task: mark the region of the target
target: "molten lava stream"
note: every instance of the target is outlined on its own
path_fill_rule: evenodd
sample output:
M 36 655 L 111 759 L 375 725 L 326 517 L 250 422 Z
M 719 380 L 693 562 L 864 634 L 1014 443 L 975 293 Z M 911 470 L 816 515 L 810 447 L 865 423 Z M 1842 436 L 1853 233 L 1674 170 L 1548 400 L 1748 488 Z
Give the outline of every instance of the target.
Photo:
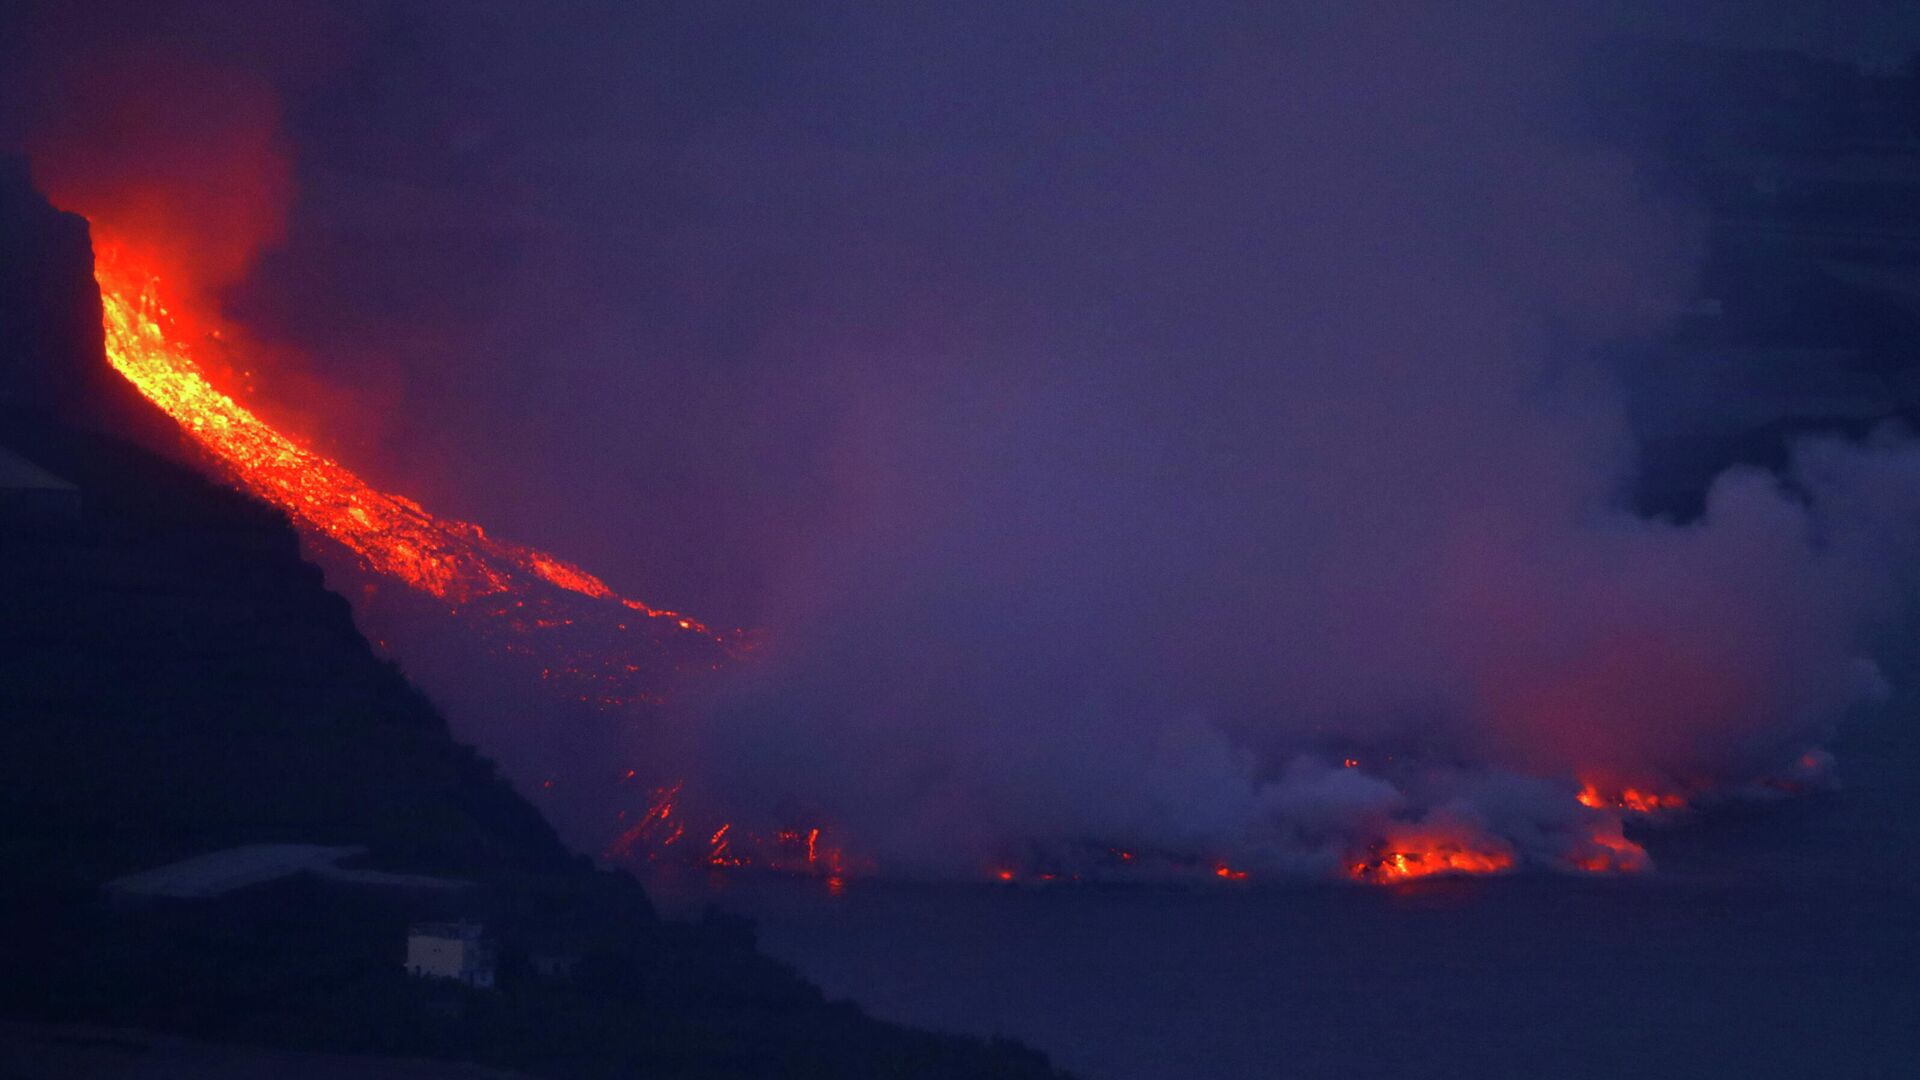
M 112 366 L 218 460 L 247 491 L 287 513 L 303 531 L 338 542 L 370 570 L 445 603 L 500 654 L 531 658 L 540 679 L 563 698 L 606 709 L 660 701 L 662 679 L 676 672 L 707 672 L 738 656 L 747 643 L 739 633 L 720 634 L 685 615 L 619 595 L 592 573 L 549 554 L 489 537 L 477 524 L 436 517 L 410 499 L 375 489 L 342 465 L 293 441 L 214 386 L 194 357 L 182 328 L 212 324 L 164 304 L 159 280 L 126 244 L 102 242 L 95 272 L 101 292 L 107 357 Z M 847 860 L 839 849 L 822 845 L 819 827 L 762 836 L 723 823 L 701 861 L 709 865 L 797 868 L 838 878 Z M 668 824 L 671 795 L 607 848 L 608 857 L 639 857 L 642 844 L 669 850 L 685 832 L 680 820 Z
M 292 441 L 212 385 L 176 331 L 177 320 L 161 300 L 159 279 L 141 267 L 126 245 L 102 242 L 95 268 L 103 305 L 107 356 L 112 366 L 231 470 L 249 491 L 293 516 L 299 524 L 345 545 L 373 570 L 433 596 L 460 603 L 543 584 L 593 600 L 604 601 L 721 642 L 729 640 L 688 617 L 621 596 L 588 571 L 543 552 L 490 538 L 477 524 L 435 517 L 410 499 L 374 489 L 345 467 Z
M 1373 854 L 1349 865 L 1349 873 L 1355 880 L 1380 884 L 1389 884 L 1442 875 L 1480 875 L 1504 873 L 1514 868 L 1515 860 L 1511 852 L 1495 848 L 1481 850 L 1451 841 L 1436 841 L 1415 835 L 1392 838 L 1381 844 Z
M 717 668 L 745 645 L 739 634 L 719 634 L 687 616 L 620 595 L 587 570 L 543 552 L 492 538 L 477 524 L 436 517 L 408 498 L 375 489 L 339 463 L 294 442 L 211 384 L 178 327 L 200 325 L 202 320 L 176 317 L 162 301 L 160 280 L 127 244 L 101 242 L 95 275 L 101 289 L 107 357 L 112 366 L 226 467 L 248 491 L 285 512 L 306 530 L 343 545 L 371 570 L 439 600 L 477 621 L 506 653 L 530 654 L 526 641 L 539 638 L 552 658 L 539 672 L 579 701 L 606 708 L 657 700 L 656 668 L 638 661 L 627 621 L 634 612 L 669 635 L 704 643 L 704 650 L 675 647 L 672 663 L 677 670 Z M 1388 838 L 1347 866 L 1351 878 L 1388 884 L 1437 875 L 1505 873 L 1516 859 L 1504 845 L 1423 836 L 1416 833 Z M 693 844 L 695 862 L 718 867 L 756 866 L 840 877 L 848 861 L 840 849 L 823 845 L 819 826 L 758 834 L 721 820 L 703 851 Z M 688 826 L 674 815 L 675 784 L 605 851 L 609 858 L 654 858 L 683 844 Z M 1644 867 L 1644 851 L 1618 835 L 1616 825 L 1566 861 L 1590 872 L 1632 871 Z M 1589 783 L 1577 796 L 1586 806 L 1649 814 L 1685 808 L 1684 797 L 1629 788 L 1609 794 Z M 605 633 L 615 646 L 576 646 L 554 636 L 584 629 Z M 1245 880 L 1247 872 L 1220 863 L 1212 876 L 1227 881 Z
M 605 859 L 716 869 L 755 869 L 823 878 L 836 890 L 851 872 L 870 873 L 872 866 L 849 858 L 841 848 L 825 842 L 825 830 L 817 825 L 784 828 L 768 834 L 739 828 L 731 821 L 722 821 L 703 842 L 695 838 L 705 830 L 691 831 L 680 802 L 685 783 L 677 782 L 654 790 L 645 812 L 601 853 Z
M 1628 786 L 1611 793 L 1605 792 L 1595 783 L 1588 782 L 1580 790 L 1576 798 L 1582 805 L 1595 809 L 1612 808 L 1642 815 L 1649 815 L 1686 810 L 1689 805 L 1688 798 L 1677 793 L 1663 792 Z

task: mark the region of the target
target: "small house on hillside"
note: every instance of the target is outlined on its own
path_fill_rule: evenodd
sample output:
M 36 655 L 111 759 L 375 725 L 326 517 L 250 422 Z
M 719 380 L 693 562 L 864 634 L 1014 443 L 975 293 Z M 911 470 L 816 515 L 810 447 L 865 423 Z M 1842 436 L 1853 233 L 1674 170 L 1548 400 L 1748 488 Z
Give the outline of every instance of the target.
M 410 928 L 407 945 L 406 969 L 410 975 L 423 978 L 451 979 L 472 987 L 486 989 L 494 985 L 496 960 L 494 943 L 484 935 L 483 926 L 474 922 L 417 923 Z

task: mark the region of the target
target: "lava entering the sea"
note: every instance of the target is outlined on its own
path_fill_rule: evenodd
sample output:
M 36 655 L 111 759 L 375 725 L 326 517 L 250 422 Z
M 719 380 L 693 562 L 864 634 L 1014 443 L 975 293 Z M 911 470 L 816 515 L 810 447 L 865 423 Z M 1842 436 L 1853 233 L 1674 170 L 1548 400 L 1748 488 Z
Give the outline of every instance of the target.
M 1365 857 L 1349 865 L 1349 873 L 1356 881 L 1389 884 L 1438 875 L 1495 874 L 1511 870 L 1516 862 L 1513 852 L 1505 848 L 1410 831 L 1384 840 Z
M 675 672 L 716 670 L 742 654 L 749 642 L 739 632 L 717 632 L 688 616 L 621 595 L 589 571 L 550 554 L 495 538 L 473 523 L 437 517 L 409 498 L 375 489 L 349 469 L 285 436 L 215 386 L 194 356 L 190 339 L 218 343 L 219 334 L 197 334 L 201 320 L 168 310 L 157 275 L 125 244 L 104 242 L 95 269 L 103 306 L 107 357 L 112 365 L 256 496 L 290 515 L 305 533 L 339 544 L 369 570 L 443 603 L 454 615 L 473 616 L 483 638 L 501 653 L 534 658 L 540 678 L 569 699 L 604 708 L 659 702 L 663 677 Z M 697 828 L 683 809 L 680 783 L 661 787 L 604 851 L 605 858 L 724 868 L 754 867 L 822 876 L 836 886 L 854 867 L 814 821 L 757 833 L 720 812 L 702 816 Z M 1524 857 L 1496 834 L 1411 826 L 1360 843 L 1343 863 L 1344 877 L 1368 884 L 1394 884 L 1439 876 L 1501 874 L 1518 868 Z M 1644 849 L 1620 833 L 1620 815 L 1666 816 L 1689 808 L 1689 797 L 1674 792 L 1585 781 L 1572 798 L 1591 812 L 1590 824 L 1551 860 L 1562 869 L 1607 874 L 1638 872 L 1650 865 Z M 1805 790 L 1822 782 L 1831 759 L 1812 751 L 1792 775 L 1770 784 L 1776 792 Z M 1001 865 L 990 872 L 998 880 L 1078 880 L 1080 875 L 1061 868 L 1028 874 Z M 1249 871 L 1219 859 L 1198 863 L 1213 880 L 1247 881 Z M 1107 870 L 1136 867 L 1135 854 L 1115 847 Z M 1344 757 L 1343 769 L 1359 769 L 1358 758 Z

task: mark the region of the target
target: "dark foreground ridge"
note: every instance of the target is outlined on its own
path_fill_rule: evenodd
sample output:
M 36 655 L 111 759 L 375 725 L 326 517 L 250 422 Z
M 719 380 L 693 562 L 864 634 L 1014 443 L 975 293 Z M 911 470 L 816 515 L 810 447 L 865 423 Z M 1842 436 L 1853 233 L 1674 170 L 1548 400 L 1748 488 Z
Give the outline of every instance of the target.
M 54 211 L 28 186 L 20 164 L 0 158 L 0 451 L 0 618 L 0 1015 L 11 1018 L 0 1073 L 14 1077 L 71 1051 L 59 1024 L 172 1033 L 198 1041 L 302 1052 L 308 1067 L 338 1053 L 466 1062 L 538 1076 L 760 1077 L 1053 1077 L 1046 1058 L 1017 1044 L 928 1034 L 879 1022 L 821 992 L 757 950 L 749 924 L 716 914 L 694 924 L 659 919 L 636 881 L 566 851 L 546 822 L 473 751 L 453 741 L 440 715 L 356 630 L 348 606 L 301 557 L 296 533 L 278 514 L 169 457 L 188 453 L 106 379 L 85 223 Z M 346 873 L 297 875 L 204 899 L 110 899 L 105 882 L 171 862 L 252 843 L 365 847 Z M 497 947 L 497 985 L 489 989 L 409 976 L 402 964 L 410 923 L 449 917 L 482 921 Z M 94 1045 L 88 1068 L 116 1058 Z M 152 1036 L 114 1035 L 150 1049 Z

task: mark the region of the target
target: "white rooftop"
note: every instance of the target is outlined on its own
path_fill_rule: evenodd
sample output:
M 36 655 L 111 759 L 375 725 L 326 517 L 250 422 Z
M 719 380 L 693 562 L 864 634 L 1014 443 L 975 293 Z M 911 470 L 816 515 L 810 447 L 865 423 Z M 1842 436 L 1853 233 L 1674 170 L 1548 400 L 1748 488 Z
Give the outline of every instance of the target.
M 76 486 L 0 445 L 0 490 L 37 490 L 78 491 Z
M 305 872 L 332 870 L 334 862 L 367 852 L 365 847 L 285 844 L 258 844 L 241 846 L 194 857 L 110 881 L 105 887 L 109 892 L 124 895 L 189 899 L 209 898 Z

